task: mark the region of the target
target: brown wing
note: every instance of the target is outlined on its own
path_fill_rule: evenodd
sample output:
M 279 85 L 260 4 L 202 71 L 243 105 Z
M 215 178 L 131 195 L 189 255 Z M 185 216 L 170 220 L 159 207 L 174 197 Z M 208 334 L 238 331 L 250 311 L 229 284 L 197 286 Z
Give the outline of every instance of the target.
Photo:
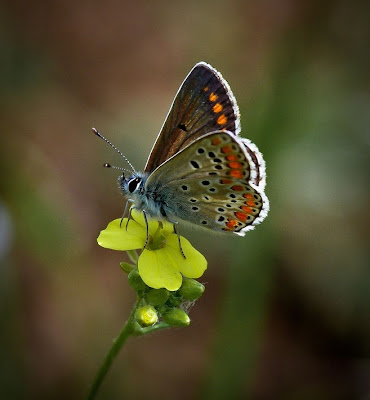
M 193 68 L 185 79 L 176 96 L 151 152 L 145 168 L 145 172 L 152 172 L 165 161 L 192 142 L 206 134 L 216 130 L 227 130 L 235 135 L 239 135 L 240 127 L 239 110 L 235 99 L 228 84 L 216 70 L 204 62 L 200 62 Z

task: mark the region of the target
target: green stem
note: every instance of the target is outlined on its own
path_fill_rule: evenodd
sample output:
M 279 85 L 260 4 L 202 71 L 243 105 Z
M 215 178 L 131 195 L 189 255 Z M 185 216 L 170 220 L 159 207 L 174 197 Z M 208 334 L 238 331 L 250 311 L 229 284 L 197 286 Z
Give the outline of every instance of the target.
M 131 261 L 132 262 L 137 265 L 137 264 L 139 257 L 139 256 L 136 250 L 127 250 L 126 252 Z
M 86 400 L 90 400 L 94 399 L 106 375 L 110 368 L 112 363 L 126 341 L 129 337 L 134 334 L 135 328 L 135 314 L 141 299 L 138 299 L 128 319 L 117 337 L 113 341 L 112 345 L 105 358 L 100 368 L 97 373 L 88 393 Z
M 143 328 L 138 325 L 135 319 L 136 310 L 142 305 L 142 298 L 139 296 L 128 319 L 117 337 L 113 340 L 112 345 L 105 358 L 100 368 L 97 373 L 88 393 L 86 400 L 93 400 L 95 397 L 115 358 L 125 343 L 129 336 L 137 336 L 142 335 L 166 328 L 171 326 L 164 322 L 160 322 L 150 327 Z
M 171 327 L 172 326 L 164 322 L 159 322 L 152 326 L 143 328 L 138 328 L 133 334 L 138 336 L 140 335 L 144 335 L 148 333 L 152 333 L 158 330 L 160 330 Z

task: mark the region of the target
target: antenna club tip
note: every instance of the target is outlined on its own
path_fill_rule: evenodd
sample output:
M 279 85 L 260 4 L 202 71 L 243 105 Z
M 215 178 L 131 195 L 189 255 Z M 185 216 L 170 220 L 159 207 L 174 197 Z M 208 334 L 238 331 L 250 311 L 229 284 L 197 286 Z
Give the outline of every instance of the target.
M 99 135 L 99 133 L 95 127 L 93 127 L 92 130 L 94 134 Z
M 109 168 L 113 167 L 108 163 L 105 163 L 104 162 L 103 167 Z

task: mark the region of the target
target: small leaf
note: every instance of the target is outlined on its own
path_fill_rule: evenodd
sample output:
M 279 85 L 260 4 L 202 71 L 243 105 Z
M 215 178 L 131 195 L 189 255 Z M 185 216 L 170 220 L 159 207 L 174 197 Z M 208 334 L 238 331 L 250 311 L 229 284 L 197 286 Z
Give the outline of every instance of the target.
M 134 269 L 137 267 L 133 264 L 128 263 L 124 262 L 120 262 L 120 266 L 123 271 L 127 273 L 129 273 Z
M 131 287 L 132 287 L 137 291 L 141 291 L 146 289 L 148 287 L 147 286 L 142 279 L 137 269 L 135 268 L 129 273 L 128 277 L 128 281 Z

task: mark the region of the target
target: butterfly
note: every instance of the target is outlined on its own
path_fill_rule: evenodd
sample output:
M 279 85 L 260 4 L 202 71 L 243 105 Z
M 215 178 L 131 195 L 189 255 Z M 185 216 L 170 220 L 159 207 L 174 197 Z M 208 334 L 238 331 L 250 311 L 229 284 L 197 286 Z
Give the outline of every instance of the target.
M 240 114 L 235 98 L 228 84 L 219 72 L 205 62 L 199 62 L 194 66 L 181 85 L 176 95 L 163 125 L 151 151 L 143 172 L 137 172 L 121 152 L 94 129 L 95 133 L 106 141 L 126 159 L 132 169 L 127 176 L 123 172 L 119 179 L 119 186 L 128 201 L 146 216 L 167 220 L 174 224 L 174 231 L 179 222 L 185 222 L 217 232 L 232 233 L 243 236 L 266 218 L 269 208 L 269 201 L 264 191 L 266 182 L 265 163 L 261 153 L 253 142 L 239 136 L 240 130 Z

